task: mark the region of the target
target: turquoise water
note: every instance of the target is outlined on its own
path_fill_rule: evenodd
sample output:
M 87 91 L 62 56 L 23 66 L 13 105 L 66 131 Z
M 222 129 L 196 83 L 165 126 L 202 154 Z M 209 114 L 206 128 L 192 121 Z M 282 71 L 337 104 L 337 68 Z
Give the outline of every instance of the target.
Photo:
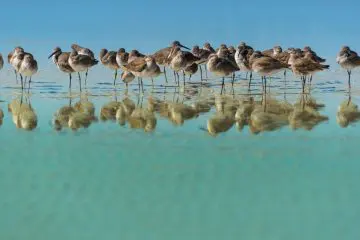
M 278 108 L 282 104 L 293 105 L 302 99 L 299 81 L 289 74 L 285 83 L 280 73 L 279 78 L 271 80 L 270 92 L 265 101 L 260 92 L 260 80 L 256 79 L 249 94 L 247 87 L 248 81 L 239 77 L 233 90 L 228 79 L 224 96 L 220 97 L 220 79 L 211 78 L 203 85 L 193 83 L 179 89 L 173 87 L 172 78 L 167 88 L 163 88 L 163 78 L 157 80 L 154 90 L 148 80 L 144 95 L 139 93 L 135 82 L 126 93 L 120 82 L 115 91 L 111 84 L 112 73 L 99 66 L 90 72 L 87 88 L 81 94 L 74 88 L 70 94 L 67 88 L 67 77 L 52 68 L 34 77 L 34 82 L 29 92 L 21 93 L 10 70 L 1 72 L 0 107 L 5 114 L 0 131 L 0 193 L 0 239 L 74 239 L 78 240 L 87 239 L 245 239 L 359 239 L 360 207 L 360 191 L 356 186 L 360 180 L 359 149 L 360 131 L 356 121 L 343 129 L 336 120 L 339 105 L 348 100 L 346 73 L 337 71 L 322 73 L 315 76 L 311 91 L 311 99 L 326 106 L 315 111 L 322 116 L 327 116 L 328 120 L 320 122 L 310 130 L 300 129 L 295 130 L 287 123 L 278 129 L 253 134 L 247 125 L 240 131 L 236 122 L 230 122 L 228 131 L 214 135 L 207 132 L 207 121 L 216 116 L 229 116 L 228 108 L 237 110 L 242 102 L 253 101 L 267 103 L 269 112 L 271 101 Z M 124 100 L 131 101 L 137 108 L 148 109 L 149 100 L 163 105 L 189 109 L 196 103 L 205 108 L 188 119 L 172 109 L 172 118 L 156 111 L 151 115 L 157 119 L 149 131 L 132 128 L 129 121 L 122 127 L 117 120 L 101 121 L 99 114 L 105 103 Z M 66 128 L 56 132 L 53 123 L 54 115 L 59 108 L 69 105 L 70 98 L 72 106 L 81 99 L 86 99 L 94 104 L 98 121 L 93 122 L 88 128 L 75 131 Z M 38 119 L 37 127 L 32 131 L 17 128 L 7 105 L 13 100 L 22 98 L 24 103 L 30 103 Z M 359 83 L 353 82 L 351 102 L 355 105 L 359 103 Z M 192 81 L 196 83 L 200 76 L 195 76 Z M 359 74 L 354 74 L 353 79 L 357 79 Z

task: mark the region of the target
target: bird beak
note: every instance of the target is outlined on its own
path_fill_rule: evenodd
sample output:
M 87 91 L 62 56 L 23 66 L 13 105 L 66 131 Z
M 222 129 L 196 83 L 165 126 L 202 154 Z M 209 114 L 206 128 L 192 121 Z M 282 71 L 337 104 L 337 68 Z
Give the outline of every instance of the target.
M 181 44 L 179 46 L 188 50 L 192 50 L 191 49 Z
M 49 59 L 54 55 L 59 52 L 61 51 L 59 49 L 58 51 L 54 51 L 48 58 Z

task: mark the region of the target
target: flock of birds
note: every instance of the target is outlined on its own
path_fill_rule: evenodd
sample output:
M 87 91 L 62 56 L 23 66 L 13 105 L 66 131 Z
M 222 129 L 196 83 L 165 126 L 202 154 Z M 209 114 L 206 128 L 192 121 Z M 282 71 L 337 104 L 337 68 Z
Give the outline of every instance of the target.
M 250 87 L 253 72 L 261 76 L 264 91 L 266 92 L 266 82 L 268 78 L 281 71 L 291 70 L 295 75 L 301 77 L 303 92 L 307 79 L 311 82 L 314 73 L 328 69 L 329 65 L 322 64 L 326 61 L 317 55 L 310 47 L 298 48 L 290 48 L 284 51 L 280 46 L 276 46 L 272 49 L 257 51 L 242 41 L 237 48 L 223 44 L 216 51 L 209 43 L 205 43 L 202 48 L 195 46 L 191 50 L 178 41 L 174 41 L 170 46 L 159 50 L 152 54 L 143 54 L 136 50 L 127 53 L 123 47 L 116 51 L 100 50 L 99 58 L 101 63 L 114 71 L 114 84 L 115 86 L 118 71 L 122 70 L 120 78 L 127 85 L 137 77 L 140 90 L 144 91 L 142 78 L 151 79 L 154 85 L 154 79 L 161 74 L 165 74 L 165 79 L 167 83 L 166 67 L 173 70 L 175 83 L 180 84 L 179 73 L 183 73 L 183 81 L 185 85 L 185 75 L 193 76 L 200 68 L 201 82 L 203 78 L 203 69 L 204 65 L 206 77 L 208 71 L 222 78 L 222 91 L 225 83 L 225 77 L 232 77 L 232 85 L 235 80 L 235 72 L 240 71 L 250 75 L 249 82 Z M 80 91 L 81 89 L 81 72 L 85 72 L 85 85 L 89 69 L 99 63 L 92 50 L 73 43 L 71 52 L 64 52 L 57 46 L 49 57 L 62 72 L 69 74 L 69 88 L 71 88 L 72 73 L 78 73 Z M 16 76 L 20 73 L 22 89 L 29 77 L 29 85 L 31 78 L 38 70 L 37 62 L 31 53 L 25 52 L 22 47 L 17 47 L 8 54 L 8 61 L 14 69 Z M 350 86 L 351 70 L 360 66 L 360 56 L 345 45 L 337 55 L 337 63 L 348 72 Z M 4 62 L 0 54 L 0 70 L 3 66 Z M 160 70 L 161 65 L 164 71 Z

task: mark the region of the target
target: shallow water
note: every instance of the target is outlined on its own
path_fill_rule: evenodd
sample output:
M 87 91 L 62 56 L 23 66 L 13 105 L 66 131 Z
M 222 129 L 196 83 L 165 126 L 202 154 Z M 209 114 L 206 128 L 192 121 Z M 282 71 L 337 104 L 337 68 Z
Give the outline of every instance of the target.
M 135 81 L 127 92 L 119 82 L 116 92 L 112 85 L 111 72 L 101 75 L 94 70 L 90 73 L 87 86 L 80 95 L 75 79 L 72 92 L 68 92 L 66 76 L 50 71 L 35 78 L 30 90 L 22 93 L 9 70 L 1 75 L 0 107 L 5 114 L 0 131 L 0 192 L 0 239 L 9 239 L 182 239 L 359 239 L 360 207 L 360 192 L 356 186 L 360 180 L 359 161 L 359 128 L 356 119 L 346 127 L 342 127 L 346 119 L 339 123 L 338 110 L 340 105 L 353 106 L 359 103 L 359 84 L 353 82 L 350 104 L 345 72 L 325 72 L 314 77 L 310 94 L 301 96 L 300 82 L 288 73 L 286 82 L 281 75 L 271 80 L 269 94 L 265 97 L 261 94 L 261 81 L 256 77 L 249 92 L 248 81 L 238 75 L 233 89 L 228 78 L 224 95 L 220 96 L 221 79 L 210 79 L 199 85 L 199 76 L 194 76 L 191 84 L 178 88 L 171 77 L 166 88 L 163 78 L 157 80 L 153 89 L 150 81 L 146 81 L 145 94 L 140 94 Z M 80 99 L 94 103 L 97 121 L 93 121 L 89 127 L 72 130 L 66 127 L 59 131 L 54 130 L 54 114 L 63 106 L 75 105 Z M 30 104 L 38 119 L 37 126 L 32 132 L 17 128 L 7 105 L 14 99 Z M 118 120 L 108 120 L 100 116 L 101 108 L 111 101 L 124 101 L 135 106 L 143 117 L 139 118 L 124 115 L 124 125 L 120 125 Z M 251 128 L 248 121 L 235 121 L 235 112 L 250 101 L 261 113 Z M 310 116 L 305 120 L 299 115 L 288 122 L 295 103 L 299 112 L 308 111 L 323 118 L 321 122 Z M 310 102 L 325 105 L 317 109 L 308 106 Z M 288 113 L 281 112 L 285 105 L 290 109 Z M 352 79 L 360 77 L 356 72 Z

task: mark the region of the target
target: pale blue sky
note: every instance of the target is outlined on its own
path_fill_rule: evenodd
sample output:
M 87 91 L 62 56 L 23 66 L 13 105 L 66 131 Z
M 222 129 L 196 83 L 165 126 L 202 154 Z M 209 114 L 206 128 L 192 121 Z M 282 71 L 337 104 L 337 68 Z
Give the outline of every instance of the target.
M 0 52 L 6 54 L 16 45 L 22 45 L 27 50 L 37 55 L 40 62 L 46 60 L 46 56 L 54 47 L 58 45 L 66 50 L 73 41 L 91 48 L 97 52 L 103 47 L 114 49 L 121 47 L 129 49 L 137 48 L 142 51 L 148 53 L 167 45 L 175 39 L 179 40 L 184 44 L 190 46 L 208 41 L 216 46 L 222 42 L 235 45 L 242 40 L 247 42 L 259 49 L 271 47 L 277 43 L 287 47 L 291 46 L 302 47 L 309 44 L 323 56 L 335 56 L 341 45 L 347 44 L 360 51 L 360 32 L 357 25 L 360 5 L 359 1 L 316 1 L 312 0 L 294 1 L 277 0 L 273 1 L 247 1 L 229 0 L 215 1 L 194 0 L 168 1 L 121 1 L 117 0 L 103 1 L 70 0 L 56 1 L 34 0 L 24 2 L 18 1 L 6 1 L 2 2 L 1 10 L 2 22 L 0 42 Z

